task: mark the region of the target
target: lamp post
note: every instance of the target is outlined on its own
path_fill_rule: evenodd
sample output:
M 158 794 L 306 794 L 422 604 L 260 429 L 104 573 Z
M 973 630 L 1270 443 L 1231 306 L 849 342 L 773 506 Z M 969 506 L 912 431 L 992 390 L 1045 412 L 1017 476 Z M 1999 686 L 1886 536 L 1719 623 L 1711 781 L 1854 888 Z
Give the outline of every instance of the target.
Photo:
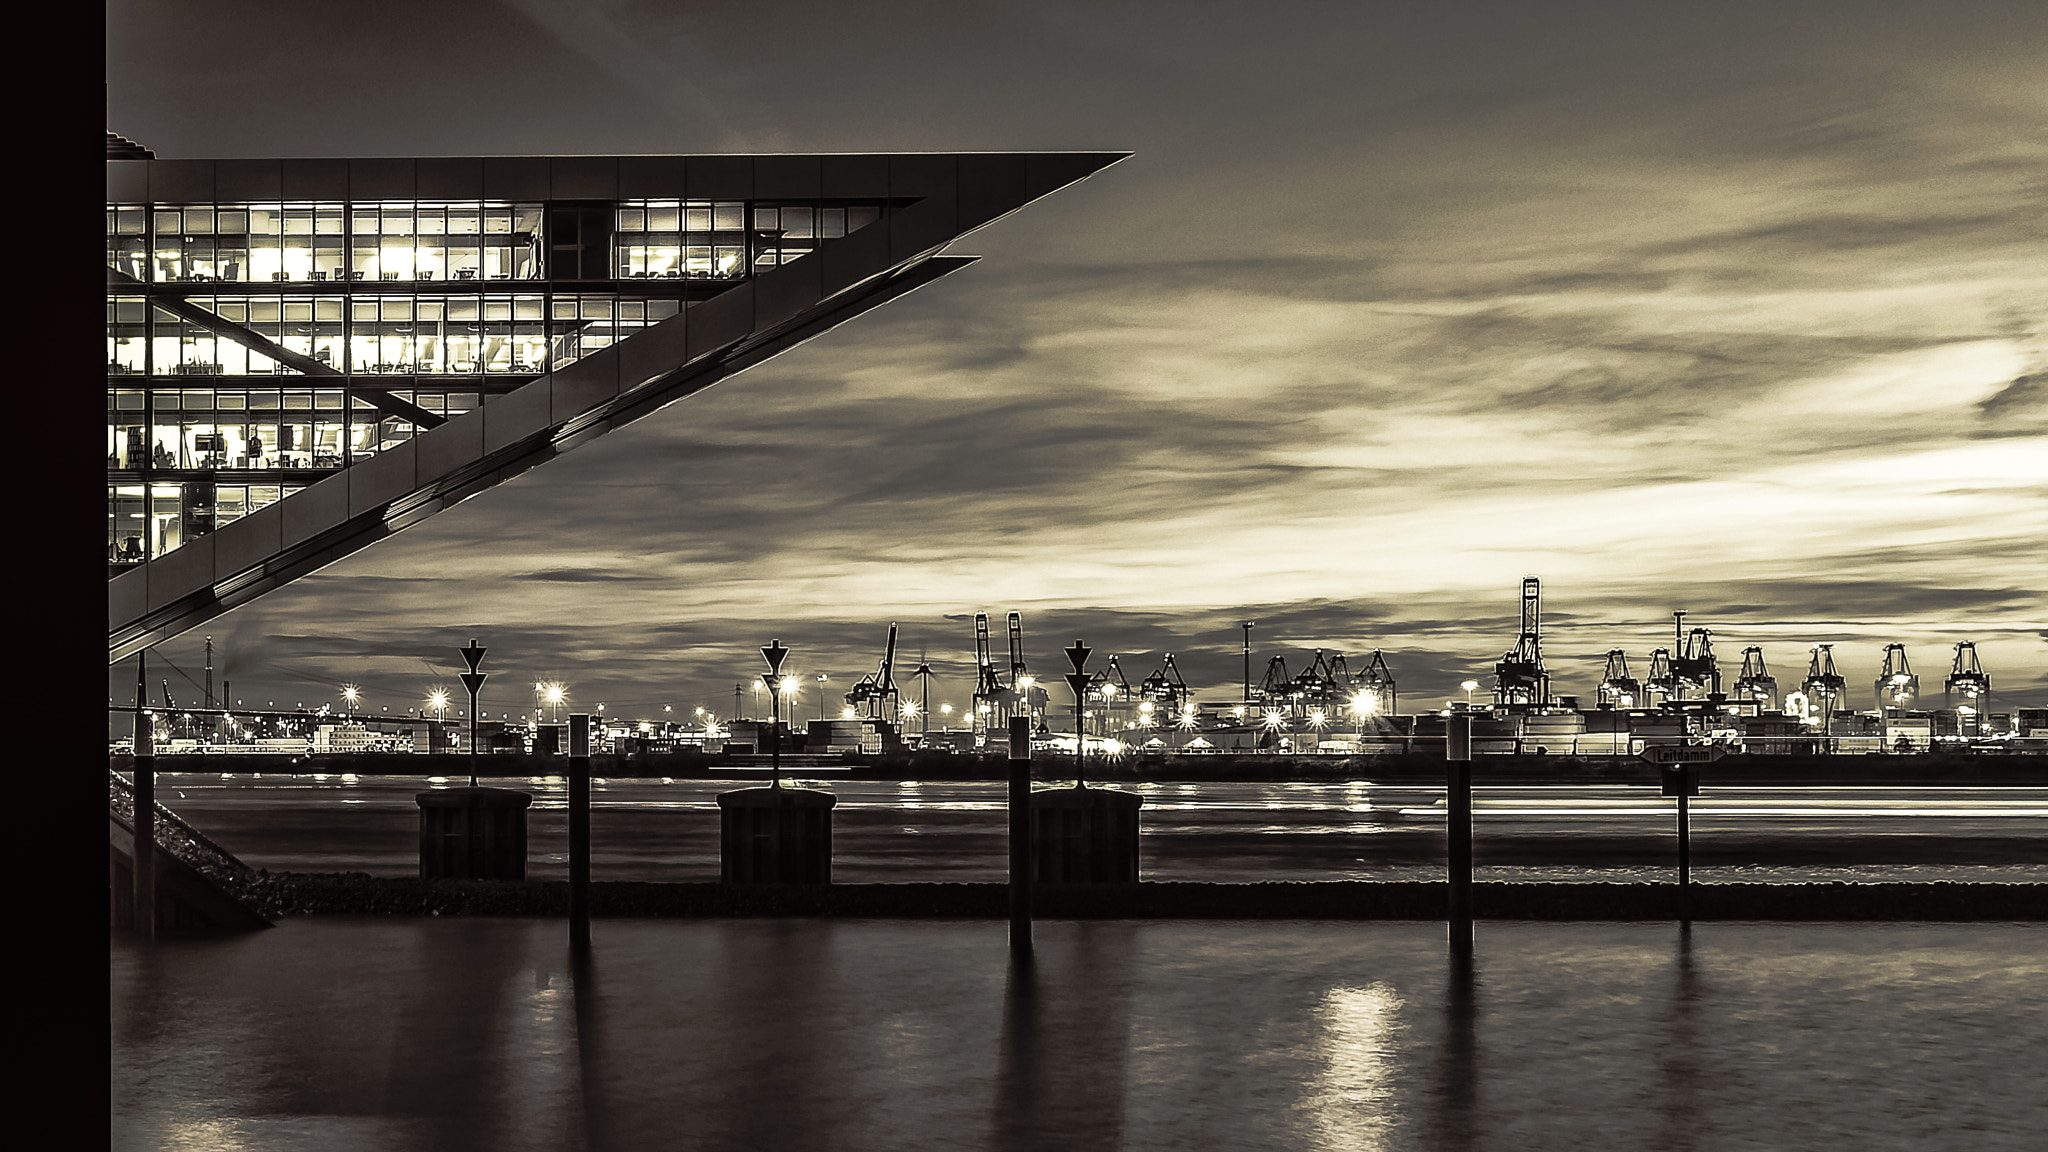
M 1467 710 L 1469 711 L 1471 706 L 1471 694 L 1479 685 L 1477 681 L 1468 679 L 1460 684 L 1466 695 Z

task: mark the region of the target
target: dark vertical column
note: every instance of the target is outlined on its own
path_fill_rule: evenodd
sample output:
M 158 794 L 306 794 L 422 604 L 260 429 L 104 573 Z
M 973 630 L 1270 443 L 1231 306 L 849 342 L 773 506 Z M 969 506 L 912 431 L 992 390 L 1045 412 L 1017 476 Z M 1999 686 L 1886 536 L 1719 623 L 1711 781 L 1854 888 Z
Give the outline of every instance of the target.
M 1470 713 L 1457 713 L 1447 718 L 1446 733 L 1447 775 L 1448 939 L 1454 955 L 1469 955 L 1473 945 L 1472 847 L 1472 722 Z
M 1689 909 L 1689 796 L 1682 790 L 1677 799 L 1677 824 L 1679 867 L 1678 910 L 1681 924 L 1689 927 L 1690 920 Z
M 1032 947 L 1032 913 L 1031 890 L 1033 872 L 1031 823 L 1030 734 L 1031 721 L 1028 715 L 1010 718 L 1009 791 L 1010 882 L 1009 886 L 1010 944 L 1013 953 L 1028 954 Z
M 589 908 L 590 860 L 590 750 L 588 714 L 571 714 L 569 730 L 569 807 L 568 826 L 569 848 L 570 942 L 573 951 L 588 950 L 590 942 Z
M 133 739 L 134 838 L 132 847 L 133 875 L 134 928 L 144 939 L 154 939 L 157 926 L 155 886 L 156 873 L 155 791 L 152 718 L 138 708 Z

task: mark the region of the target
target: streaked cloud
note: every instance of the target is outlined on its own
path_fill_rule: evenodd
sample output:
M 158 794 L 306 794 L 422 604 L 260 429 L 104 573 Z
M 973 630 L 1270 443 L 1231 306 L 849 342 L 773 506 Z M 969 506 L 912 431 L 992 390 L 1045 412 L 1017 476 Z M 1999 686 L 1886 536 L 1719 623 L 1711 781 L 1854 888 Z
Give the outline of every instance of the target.
M 989 258 L 958 275 L 234 614 L 235 641 L 323 674 L 410 685 L 478 630 L 506 662 L 617 701 L 716 702 L 756 669 L 754 646 L 780 635 L 805 666 L 840 677 L 871 668 L 891 618 L 965 696 L 973 610 L 1023 610 L 1039 662 L 1078 633 L 1140 676 L 1167 650 L 1207 691 L 1235 691 L 1239 619 L 1258 619 L 1255 654 L 1385 650 L 1416 699 L 1441 698 L 1508 647 L 1518 578 L 1545 577 L 1561 680 L 1590 677 L 1605 649 L 1666 643 L 1671 609 L 1686 607 L 1733 652 L 1760 642 L 1783 680 L 1813 642 L 1831 642 L 1852 681 L 1890 640 L 1909 642 L 1926 678 L 1956 640 L 1976 640 L 2005 703 L 2048 701 L 2040 540 L 2048 539 L 2048 217 L 2046 14 L 2028 6 L 1745 5 L 1676 14 L 1624 4 L 1285 7 L 1253 21 L 1233 7 L 1043 6 L 991 15 L 925 5 L 666 7 L 604 3 L 595 33 L 532 17 L 587 61 L 599 34 L 695 52 L 646 117 L 619 109 L 588 137 L 548 120 L 534 151 L 715 151 L 734 129 L 714 116 L 679 134 L 694 100 L 788 150 L 1135 147 L 1137 156 L 956 246 Z M 139 106 L 115 127 L 171 155 L 280 150 L 253 126 L 153 123 Z M 801 16 L 836 22 L 833 37 L 790 38 L 772 55 L 715 50 Z M 309 155 L 348 131 L 292 124 Z

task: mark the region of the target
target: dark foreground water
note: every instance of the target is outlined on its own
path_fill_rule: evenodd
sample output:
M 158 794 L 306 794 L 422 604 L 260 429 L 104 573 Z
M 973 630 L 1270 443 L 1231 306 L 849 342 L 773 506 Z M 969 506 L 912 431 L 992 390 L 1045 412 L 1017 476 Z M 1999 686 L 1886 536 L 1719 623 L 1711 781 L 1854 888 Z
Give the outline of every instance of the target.
M 1666 924 L 1481 924 L 1475 979 L 1449 976 L 1438 923 L 1051 922 L 1039 925 L 1036 965 L 1011 968 L 1002 924 L 936 921 L 598 921 L 593 962 L 570 964 L 561 920 L 310 918 L 231 938 L 112 947 L 114 1146 L 136 1150 L 779 1149 L 1597 1149 L 2038 1149 L 2048 1120 L 2041 1075 L 2048 1039 L 2048 925 L 1698 924 L 1688 940 Z

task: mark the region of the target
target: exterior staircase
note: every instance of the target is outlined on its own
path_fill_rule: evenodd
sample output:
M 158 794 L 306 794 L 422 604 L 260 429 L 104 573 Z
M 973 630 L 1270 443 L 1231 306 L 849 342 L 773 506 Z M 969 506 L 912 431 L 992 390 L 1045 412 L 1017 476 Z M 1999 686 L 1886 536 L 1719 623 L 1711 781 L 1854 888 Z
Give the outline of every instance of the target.
M 155 806 L 157 929 L 163 933 L 266 928 L 273 924 L 252 906 L 251 892 L 258 873 L 160 803 Z M 134 794 L 131 782 L 110 770 L 110 926 L 119 931 L 135 926 L 134 891 Z

